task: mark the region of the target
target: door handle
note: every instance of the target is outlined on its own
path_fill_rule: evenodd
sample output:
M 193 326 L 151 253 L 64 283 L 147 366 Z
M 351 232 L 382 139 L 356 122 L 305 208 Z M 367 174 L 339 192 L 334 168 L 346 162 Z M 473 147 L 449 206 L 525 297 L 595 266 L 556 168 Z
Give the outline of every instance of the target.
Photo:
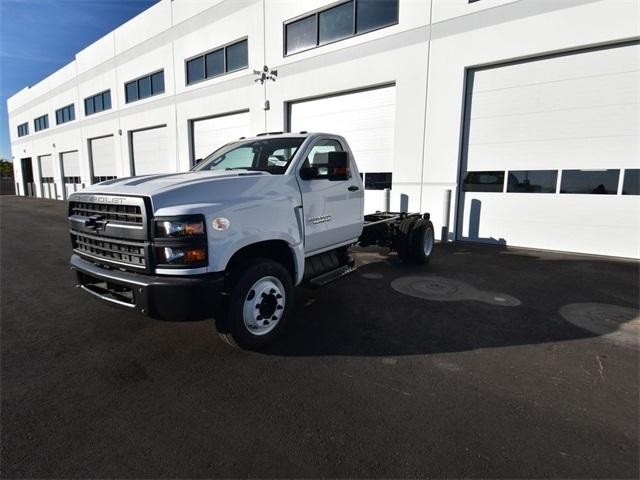
M 354 185 L 350 186 L 348 188 L 349 191 L 354 192 L 359 190 L 359 187 Z

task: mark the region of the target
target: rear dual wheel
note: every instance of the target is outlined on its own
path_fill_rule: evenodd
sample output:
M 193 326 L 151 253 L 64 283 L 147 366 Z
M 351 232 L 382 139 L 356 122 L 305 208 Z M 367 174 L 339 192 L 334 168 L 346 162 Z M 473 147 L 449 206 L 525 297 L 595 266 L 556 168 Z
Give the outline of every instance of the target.
M 398 228 L 397 249 L 399 257 L 406 263 L 423 264 L 428 262 L 432 253 L 435 240 L 433 225 L 430 220 L 410 218 L 406 218 L 400 222 Z

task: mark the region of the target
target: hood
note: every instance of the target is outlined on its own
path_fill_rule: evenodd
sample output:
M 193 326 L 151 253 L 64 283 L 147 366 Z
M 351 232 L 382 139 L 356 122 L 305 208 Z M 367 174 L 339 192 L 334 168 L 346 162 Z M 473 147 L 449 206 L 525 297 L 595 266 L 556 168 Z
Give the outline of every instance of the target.
M 259 172 L 243 170 L 235 171 L 199 171 L 171 174 L 163 174 L 121 178 L 107 181 L 92 185 L 76 193 L 98 193 L 122 195 L 153 196 L 189 186 L 195 186 L 201 183 L 215 182 L 223 180 L 245 179 L 249 176 L 253 178 L 272 175 L 266 172 Z

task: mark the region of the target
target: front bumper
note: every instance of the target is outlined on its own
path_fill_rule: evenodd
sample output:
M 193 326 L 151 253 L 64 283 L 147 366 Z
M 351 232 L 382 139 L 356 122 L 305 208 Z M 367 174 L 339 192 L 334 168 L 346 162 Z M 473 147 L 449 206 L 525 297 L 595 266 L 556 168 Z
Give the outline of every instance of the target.
M 145 275 L 102 268 L 74 254 L 71 258 L 71 267 L 76 273 L 79 287 L 104 301 L 157 319 L 179 321 L 212 318 L 221 300 L 225 283 L 225 276 L 223 272 L 210 274 L 176 277 Z

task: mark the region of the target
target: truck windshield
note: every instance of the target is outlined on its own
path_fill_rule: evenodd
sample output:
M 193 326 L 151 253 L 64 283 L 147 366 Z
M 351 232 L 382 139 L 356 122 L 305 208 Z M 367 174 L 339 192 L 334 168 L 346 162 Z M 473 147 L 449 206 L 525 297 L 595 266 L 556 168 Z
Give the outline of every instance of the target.
M 264 171 L 273 174 L 284 174 L 295 153 L 303 141 L 304 137 L 283 137 L 236 142 L 225 145 L 208 156 L 196 165 L 192 170 L 196 171 L 219 170 L 239 170 Z

